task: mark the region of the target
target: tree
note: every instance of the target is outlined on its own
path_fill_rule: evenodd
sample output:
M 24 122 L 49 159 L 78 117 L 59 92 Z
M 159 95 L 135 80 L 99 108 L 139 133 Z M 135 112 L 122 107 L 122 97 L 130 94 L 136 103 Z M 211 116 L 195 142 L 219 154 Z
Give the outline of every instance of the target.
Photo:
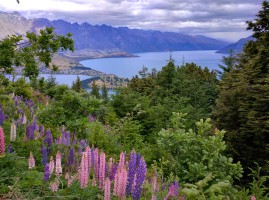
M 83 88 L 82 89 L 82 84 L 80 80 L 80 78 L 78 75 L 77 78 L 75 82 L 74 81 L 71 87 L 72 89 L 73 90 L 79 93 L 80 92 L 81 92 Z
M 99 89 L 94 80 L 91 87 L 91 89 L 92 89 L 90 93 L 92 95 L 99 99 L 100 97 Z
M 227 130 L 226 139 L 231 147 L 231 151 L 236 159 L 242 162 L 247 172 L 248 167 L 254 168 L 254 162 L 257 162 L 261 166 L 264 173 L 269 173 L 269 167 L 267 163 L 269 156 L 269 123 L 268 125 L 269 117 L 269 1 L 264 1 L 256 19 L 252 22 L 247 22 L 248 26 L 247 29 L 253 31 L 253 37 L 257 40 L 248 42 L 245 46 L 243 54 L 239 58 L 239 64 L 221 81 L 219 98 L 218 98 L 214 114 L 218 128 L 223 128 Z
M 54 33 L 54 27 L 47 27 L 43 30 L 40 30 L 39 36 L 33 32 L 26 32 L 26 38 L 19 36 L 12 35 L 0 41 L 0 69 L 5 73 L 11 73 L 14 71 L 13 66 L 24 66 L 24 75 L 31 79 L 35 79 L 38 75 L 39 67 L 42 63 L 46 68 L 50 68 L 53 70 L 57 70 L 57 66 L 51 64 L 52 59 L 52 55 L 59 51 L 69 50 L 74 51 L 74 43 L 71 37 L 72 35 L 69 33 L 65 36 L 58 35 Z
M 222 79 L 222 78 L 225 74 L 230 72 L 233 68 L 234 69 L 237 62 L 237 58 L 235 54 L 234 50 L 230 50 L 229 53 L 230 54 L 226 57 L 227 56 L 223 56 L 222 61 L 223 64 L 219 64 L 220 69 L 222 69 L 222 71 L 216 70 L 218 71 L 216 71 L 220 78 Z
M 101 90 L 102 96 L 101 96 L 104 101 L 107 102 L 109 101 L 108 92 L 108 90 L 105 84 L 106 83 L 104 83 Z

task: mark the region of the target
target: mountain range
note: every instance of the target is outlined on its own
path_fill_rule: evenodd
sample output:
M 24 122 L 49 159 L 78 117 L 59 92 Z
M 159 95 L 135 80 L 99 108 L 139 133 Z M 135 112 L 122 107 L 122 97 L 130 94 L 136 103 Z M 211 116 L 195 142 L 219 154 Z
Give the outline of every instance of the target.
M 126 27 L 114 27 L 106 25 L 92 25 L 88 23 L 84 23 L 80 24 L 76 23 L 72 23 L 62 20 L 57 20 L 51 21 L 45 18 L 27 19 L 16 12 L 14 13 L 8 13 L 0 12 L 0 39 L 12 34 L 17 34 L 24 35 L 28 31 L 37 31 L 47 26 L 50 27 L 55 27 L 55 32 L 59 34 L 67 34 L 68 32 L 72 33 L 72 37 L 75 43 L 75 50 L 81 50 L 85 49 L 94 51 L 117 52 L 122 51 L 132 53 L 139 52 L 162 51 L 166 51 L 173 50 L 171 51 L 188 50 L 218 50 L 228 45 L 227 42 L 199 35 L 189 35 L 171 32 L 165 32 L 148 30 L 134 29 L 130 29 Z
M 255 39 L 251 36 L 250 36 L 246 38 L 243 38 L 234 43 L 227 46 L 215 52 L 218 53 L 229 54 L 229 53 L 232 49 L 234 52 L 234 53 L 238 54 L 236 53 L 241 53 L 243 50 L 245 44 L 249 41 L 253 40 Z

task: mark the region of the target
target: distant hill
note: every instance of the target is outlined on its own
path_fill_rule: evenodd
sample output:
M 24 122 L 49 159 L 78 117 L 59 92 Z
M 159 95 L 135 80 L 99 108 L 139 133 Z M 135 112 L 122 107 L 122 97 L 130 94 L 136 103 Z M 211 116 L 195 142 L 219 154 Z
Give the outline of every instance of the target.
M 81 24 L 68 22 L 63 20 L 58 20 L 50 21 L 47 19 L 41 18 L 28 20 L 17 13 L 6 13 L 0 12 L 0 23 L 1 27 L 0 32 L 0 39 L 10 34 L 25 34 L 26 31 L 37 31 L 47 26 L 51 26 L 55 27 L 55 32 L 59 34 L 65 34 L 69 32 L 73 33 L 73 38 L 75 42 L 75 48 L 78 50 L 84 49 L 110 52 L 123 51 L 131 53 L 136 52 L 162 51 L 166 51 L 173 50 L 171 51 L 184 50 L 214 50 L 222 48 L 229 44 L 226 42 L 211 38 L 202 36 L 193 36 L 184 34 L 169 32 L 165 32 L 146 30 L 134 29 L 130 29 L 126 27 L 120 27 L 116 28 L 108 25 L 93 25 L 86 23 Z
M 217 51 L 216 53 L 218 53 L 229 54 L 230 50 L 232 50 L 236 53 L 238 53 L 242 52 L 245 44 L 249 41 L 253 40 L 255 39 L 251 36 L 248 36 L 250 37 L 240 39 L 240 40 L 223 48 Z

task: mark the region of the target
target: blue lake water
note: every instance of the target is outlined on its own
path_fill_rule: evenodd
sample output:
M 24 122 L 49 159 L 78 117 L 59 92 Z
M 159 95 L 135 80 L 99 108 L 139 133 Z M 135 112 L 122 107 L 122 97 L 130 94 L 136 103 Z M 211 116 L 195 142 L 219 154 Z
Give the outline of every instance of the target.
M 89 67 L 96 70 L 111 74 L 114 74 L 120 77 L 131 78 L 136 75 L 138 75 L 138 73 L 142 68 L 144 66 L 148 68 L 150 72 L 153 67 L 160 71 L 162 67 L 166 65 L 168 61 L 170 56 L 170 52 L 150 52 L 146 53 L 140 53 L 134 54 L 140 57 L 122 58 L 106 58 L 86 60 L 79 62 L 86 67 Z M 210 70 L 219 69 L 218 64 L 220 64 L 222 58 L 226 54 L 219 54 L 215 53 L 215 50 L 207 50 L 205 51 L 178 51 L 172 52 L 172 58 L 174 59 L 177 66 L 181 66 L 184 63 L 189 63 L 193 62 L 202 67 L 207 66 Z

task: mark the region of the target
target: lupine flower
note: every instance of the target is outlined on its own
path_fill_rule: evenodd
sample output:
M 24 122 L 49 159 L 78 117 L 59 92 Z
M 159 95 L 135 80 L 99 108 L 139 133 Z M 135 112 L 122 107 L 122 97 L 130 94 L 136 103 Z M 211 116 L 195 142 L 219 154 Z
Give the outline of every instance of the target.
M 136 181 L 133 193 L 132 192 L 132 196 L 134 200 L 138 200 L 140 198 L 142 189 L 142 184 L 144 183 L 146 172 L 146 164 L 143 158 L 140 159 L 140 160 L 136 174 Z
M 54 160 L 52 155 L 50 158 L 50 161 L 49 166 L 50 176 L 51 176 L 54 170 L 54 163 L 55 165 Z
M 95 115 L 90 114 L 89 117 L 89 121 L 91 122 L 93 122 L 97 119 L 93 116 Z
M 15 141 L 16 139 L 16 123 L 15 125 L 14 120 L 11 124 L 10 135 L 10 141 Z
M 26 124 L 27 122 L 27 118 L 25 114 L 26 113 L 23 113 L 22 118 L 22 124 Z
M 51 147 L 52 141 L 53 143 L 53 138 L 51 133 L 50 130 L 47 130 L 46 133 L 45 140 L 44 138 L 44 143 L 46 143 L 48 147 Z
M 113 159 L 111 156 L 108 163 L 108 176 L 110 176 L 112 171 L 113 165 Z
M 99 168 L 99 158 L 98 151 L 97 147 L 94 151 L 94 172 L 95 180 L 98 180 L 99 170 L 98 172 Z
M 59 187 L 59 182 L 57 178 L 53 183 L 51 183 L 50 187 L 52 191 L 53 192 L 57 192 Z
M 256 200 L 256 199 L 255 195 L 252 195 L 251 198 L 251 200 Z
M 4 128 L 0 127 L 0 155 L 3 155 L 5 152 L 5 145 L 4 134 L 3 129 Z
M 2 110 L 2 106 L 0 104 L 0 126 L 2 126 L 5 119 L 5 116 Z
M 45 166 L 48 160 L 48 151 L 47 147 L 46 147 L 42 145 L 41 149 L 42 157 L 42 164 Z
M 70 146 L 70 133 L 65 131 L 62 131 L 61 144 L 63 144 L 67 146 Z
M 68 163 L 69 166 L 73 164 L 74 162 L 74 150 L 72 147 L 69 152 L 69 156 Z
M 90 173 L 92 162 L 92 152 L 90 147 L 88 146 L 87 145 L 86 150 L 88 161 L 88 169 Z
M 157 199 L 155 194 L 157 191 L 157 175 L 155 175 L 154 177 L 153 175 L 152 185 L 153 191 L 152 192 L 152 196 L 151 200 L 156 200 Z
M 125 165 L 125 155 L 122 151 L 120 154 L 119 168 L 123 168 Z
M 132 187 L 134 179 L 134 178 L 136 171 L 136 154 L 133 150 L 130 155 L 130 159 L 128 167 L 128 177 L 126 190 L 126 194 L 131 194 Z
M 102 152 L 100 154 L 99 170 L 99 181 L 98 179 L 99 184 L 99 188 L 102 189 L 104 187 L 105 179 L 105 172 L 106 162 L 105 158 L 106 160 L 105 154 L 106 153 Z
M 94 176 L 93 175 L 92 186 L 96 186 L 96 180 Z
M 62 171 L 61 160 L 61 155 L 59 151 L 58 151 L 56 155 L 56 158 L 55 171 L 56 176 L 58 177 L 62 175 Z
M 27 127 L 26 128 L 26 135 L 27 139 L 32 140 L 34 139 L 34 135 L 35 127 L 29 123 Z
M 104 196 L 104 200 L 110 200 L 110 179 L 107 177 L 105 181 L 105 185 Z
M 114 190 L 113 191 L 114 195 L 120 197 L 122 199 L 124 199 L 126 191 L 127 179 L 127 172 L 125 167 L 121 168 L 118 168 L 117 172 L 115 176 L 114 186 Z
M 117 173 L 118 163 L 115 163 L 112 168 L 111 171 L 110 175 L 109 176 L 109 177 L 111 181 L 115 179 L 116 171 Z
M 35 160 L 33 156 L 31 151 L 30 150 L 30 155 L 28 161 L 28 165 L 30 170 L 31 169 L 35 167 Z
M 11 144 L 9 144 L 8 149 L 8 151 L 10 154 L 14 152 L 14 150 Z
M 48 181 L 50 177 L 50 175 L 49 164 L 47 163 L 44 168 L 44 178 L 42 178 L 46 181 Z
M 81 188 L 86 188 L 88 185 L 89 180 L 89 176 L 88 163 L 87 152 L 83 152 L 81 161 L 80 170 L 80 184 Z

